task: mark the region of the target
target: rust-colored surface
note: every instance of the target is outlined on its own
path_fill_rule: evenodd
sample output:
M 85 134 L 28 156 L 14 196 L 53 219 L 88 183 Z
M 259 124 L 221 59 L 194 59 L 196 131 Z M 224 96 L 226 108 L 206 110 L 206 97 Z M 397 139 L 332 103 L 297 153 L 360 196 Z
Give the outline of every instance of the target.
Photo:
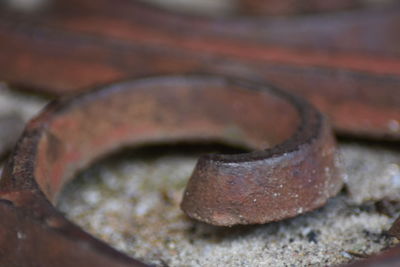
M 316 0 L 240 0 L 239 3 L 243 13 L 247 14 L 256 15 L 290 15 L 302 13 L 321 12 L 334 11 L 338 10 L 354 8 L 362 6 L 364 3 L 360 0 L 326 0 L 322 1 Z
M 92 86 L 125 78 L 153 74 L 200 72 L 220 73 L 271 82 L 284 89 L 304 97 L 329 116 L 337 132 L 375 138 L 400 139 L 400 96 L 399 92 L 400 78 L 400 41 L 398 33 L 400 29 L 400 8 L 396 6 L 385 9 L 352 11 L 347 13 L 281 19 L 261 18 L 225 18 L 209 19 L 174 14 L 127 0 L 105 1 L 74 0 L 70 1 L 61 0 L 53 2 L 39 13 L 23 14 L 3 9 L 0 16 L 0 75 L 0 79 L 28 88 L 60 94 L 84 90 Z
M 269 150 L 255 151 L 250 154 L 234 155 L 212 155 L 200 159 L 195 167 L 193 175 L 186 188 L 181 207 L 190 217 L 215 225 L 228 226 L 239 224 L 257 224 L 286 219 L 314 209 L 324 204 L 329 197 L 335 195 L 340 190 L 342 183 L 337 155 L 335 151 L 331 130 L 324 118 L 309 105 L 289 96 L 286 100 L 297 109 L 298 114 L 293 114 L 293 110 L 282 104 L 267 103 L 254 107 L 256 111 L 268 115 L 258 123 L 253 120 L 257 116 L 250 112 L 242 111 L 245 117 L 255 123 L 259 131 L 268 131 L 272 128 L 282 132 L 280 136 L 288 139 L 278 146 L 273 147 Z M 282 124 L 274 120 L 272 116 L 280 117 L 273 111 L 284 111 L 284 117 L 298 116 L 298 122 L 289 124 L 282 130 Z M 293 132 L 293 125 L 300 126 L 290 140 L 284 132 Z M 262 110 L 261 106 L 265 108 L 275 110 Z M 254 100 L 247 103 L 256 103 Z M 244 99 L 239 97 L 245 103 Z
M 253 152 L 233 155 L 208 155 L 200 158 L 187 188 L 182 207 L 191 217 L 217 225 L 261 223 L 292 217 L 319 207 L 339 191 L 343 183 L 337 164 L 334 141 L 328 125 L 322 115 L 307 103 L 271 87 L 234 79 L 211 76 L 189 76 L 185 77 L 151 78 L 117 84 L 74 98 L 53 102 L 43 112 L 30 122 L 5 168 L 0 184 L 0 210 L 2 217 L 0 224 L 0 265 L 15 266 L 138 266 L 138 261 L 129 259 L 96 240 L 68 221 L 52 207 L 63 185 L 72 178 L 74 173 L 99 157 L 125 145 L 135 145 L 153 142 L 200 141 L 216 140 L 253 149 Z M 49 253 L 50 246 L 54 252 Z
M 400 250 L 400 246 L 397 246 L 393 248 L 385 251 L 384 251 L 380 254 L 365 260 L 358 261 L 352 264 L 347 265 L 347 267 L 395 267 L 400 266 L 400 256 L 399 258 Z

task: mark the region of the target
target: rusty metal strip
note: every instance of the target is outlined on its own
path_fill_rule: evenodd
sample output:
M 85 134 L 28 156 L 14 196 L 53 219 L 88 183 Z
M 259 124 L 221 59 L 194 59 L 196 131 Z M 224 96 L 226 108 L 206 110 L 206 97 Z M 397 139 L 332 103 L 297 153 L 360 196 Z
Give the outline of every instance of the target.
M 142 263 L 132 260 L 108 247 L 65 219 L 52 205 L 64 184 L 73 178 L 73 173 L 99 157 L 123 146 L 159 142 L 194 141 L 207 141 L 216 140 L 249 148 L 255 152 L 232 155 L 209 155 L 200 158 L 186 191 L 182 206 L 189 216 L 217 225 L 260 223 L 292 217 L 319 207 L 331 196 L 335 195 L 342 186 L 341 174 L 337 163 L 334 140 L 328 124 L 322 115 L 307 103 L 272 87 L 235 79 L 201 75 L 197 76 L 151 78 L 111 85 L 81 96 L 54 102 L 29 123 L 5 169 L 0 184 L 0 266 L 115 266 L 138 266 Z
M 278 0 L 239 0 L 239 5 L 240 9 L 244 14 L 259 15 L 289 15 L 305 13 L 318 12 L 323 12 L 334 11 L 353 8 L 360 7 L 366 4 L 359 0 L 328 0 L 324 1 L 312 0 L 284 0 L 286 1 Z
M 208 72 L 233 75 L 250 79 L 269 81 L 284 89 L 305 97 L 330 117 L 337 132 L 374 138 L 400 139 L 400 95 L 398 90 L 400 83 L 400 57 L 398 33 L 400 26 L 400 8 L 394 8 L 372 11 L 355 11 L 349 14 L 286 19 L 285 21 L 274 19 L 205 19 L 173 14 L 139 4 L 134 1 L 116 0 L 110 5 L 109 1 L 96 1 L 95 5 L 90 1 L 64 1 L 60 0 L 38 15 L 21 15 L 4 11 L 1 17 L 0 32 L 0 78 L 12 83 L 39 90 L 61 94 L 128 77 L 165 73 Z

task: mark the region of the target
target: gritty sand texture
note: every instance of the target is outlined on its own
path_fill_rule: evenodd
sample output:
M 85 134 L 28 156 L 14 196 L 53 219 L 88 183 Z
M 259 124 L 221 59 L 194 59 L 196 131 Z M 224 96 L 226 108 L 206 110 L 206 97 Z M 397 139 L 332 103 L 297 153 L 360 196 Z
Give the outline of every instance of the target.
M 10 89 L 6 84 L 0 81 L 0 115 L 11 114 L 17 114 L 26 122 L 33 116 L 41 110 L 48 101 L 48 99 L 34 95 L 15 91 Z
M 356 204 L 361 204 L 368 201 L 378 201 L 382 199 L 390 201 L 400 201 L 400 148 L 399 144 L 389 145 L 385 148 L 377 146 L 373 146 L 367 147 L 359 145 L 342 146 L 343 163 L 345 164 L 347 172 L 347 177 L 346 182 L 351 200 Z

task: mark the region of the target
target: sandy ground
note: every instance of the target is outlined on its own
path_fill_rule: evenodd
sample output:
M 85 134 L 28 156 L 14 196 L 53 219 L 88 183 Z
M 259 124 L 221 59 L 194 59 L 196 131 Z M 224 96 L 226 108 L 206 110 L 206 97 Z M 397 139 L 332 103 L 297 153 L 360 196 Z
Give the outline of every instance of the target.
M 154 148 L 149 151 L 132 151 L 126 155 L 117 156 L 97 164 L 81 174 L 78 180 L 68 186 L 62 197 L 59 206 L 69 217 L 90 232 L 122 251 L 147 262 L 162 266 L 322 266 L 345 263 L 377 252 L 394 244 L 395 240 L 387 237 L 385 233 L 399 213 L 399 177 L 400 153 L 386 148 L 350 143 L 341 143 L 341 149 L 348 174 L 347 188 L 324 207 L 314 212 L 281 222 L 257 226 L 253 226 L 226 228 L 214 227 L 189 220 L 179 208 L 182 191 L 199 154 L 205 151 L 188 151 L 187 147 L 169 148 Z

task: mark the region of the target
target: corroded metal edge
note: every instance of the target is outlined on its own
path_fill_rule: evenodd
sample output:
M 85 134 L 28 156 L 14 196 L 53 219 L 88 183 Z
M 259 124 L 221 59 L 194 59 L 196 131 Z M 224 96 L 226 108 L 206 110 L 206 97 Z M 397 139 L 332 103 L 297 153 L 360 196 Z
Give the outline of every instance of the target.
M 0 265 L 15 266 L 90 266 L 142 266 L 143 264 L 116 251 L 91 236 L 64 218 L 52 205 L 46 197 L 52 194 L 45 188 L 41 188 L 38 184 L 46 184 L 43 177 L 37 177 L 37 170 L 49 163 L 38 159 L 43 147 L 50 140 L 55 144 L 53 139 L 48 139 L 52 124 L 58 117 L 72 115 L 73 120 L 85 120 L 86 112 L 84 117 L 80 117 L 73 112 L 85 109 L 85 105 L 98 102 L 105 113 L 104 102 L 110 97 L 113 104 L 107 110 L 112 111 L 118 108 L 115 104 L 118 100 L 109 96 L 110 93 L 119 92 L 119 100 L 124 101 L 126 94 L 140 92 L 140 86 L 152 84 L 152 79 L 128 83 L 115 86 L 106 87 L 97 91 L 75 98 L 56 101 L 45 108 L 42 113 L 29 123 L 5 169 L 0 184 L 0 208 L 2 216 L 0 231 Z M 332 171 L 336 170 L 334 159 L 334 145 L 331 133 L 319 113 L 302 101 L 289 97 L 288 108 L 298 105 L 294 110 L 300 111 L 299 126 L 289 139 L 276 147 L 269 150 L 247 154 L 218 156 L 210 156 L 201 162 L 221 162 L 244 167 L 239 173 L 232 172 L 238 180 L 233 180 L 233 187 L 242 177 L 256 177 L 259 183 L 268 179 L 263 172 L 268 168 L 262 168 L 258 173 L 246 167 L 249 162 L 256 162 L 261 166 L 282 167 L 273 175 L 283 175 L 282 179 L 292 184 L 291 178 L 295 178 L 300 182 L 288 191 L 289 195 L 278 200 L 276 209 L 286 209 L 286 205 L 294 200 L 290 197 L 297 191 L 299 196 L 294 199 L 309 201 L 300 194 L 308 187 L 312 195 L 324 192 L 323 201 L 310 202 L 304 203 L 294 209 L 288 208 L 289 213 L 272 218 L 274 220 L 292 216 L 320 206 L 329 197 L 339 190 L 342 182 L 338 173 L 333 173 L 331 177 L 321 172 L 328 164 Z M 154 88 L 166 89 L 169 80 L 174 86 L 179 79 L 188 87 L 198 88 L 200 82 L 205 85 L 217 79 L 228 87 L 241 85 L 248 94 L 246 89 L 251 83 L 241 83 L 231 79 L 203 77 L 179 77 L 155 79 L 153 84 Z M 257 213 L 253 213 L 238 221 L 219 219 L 213 215 L 208 222 L 230 225 L 237 223 L 260 223 L 267 220 L 258 217 Z M 282 101 L 279 91 L 264 86 L 256 85 L 257 90 L 249 90 L 259 99 L 258 91 L 266 89 L 266 93 L 278 99 L 273 101 Z M 316 184 L 322 183 L 324 178 L 327 185 L 326 189 L 300 186 L 308 183 L 305 177 L 311 177 Z M 45 154 L 55 158 L 59 156 L 51 146 Z M 202 178 L 198 170 L 192 179 Z M 56 177 L 50 176 L 48 183 L 56 182 Z M 232 171 L 230 168 L 222 167 L 221 172 Z M 313 162 L 318 155 L 325 160 Z M 236 207 L 248 205 L 240 202 L 235 203 Z M 227 106 L 223 104 L 218 108 L 222 112 Z M 101 108 L 95 110 L 101 119 Z M 220 167 L 212 163 L 214 171 Z M 206 174 L 213 171 L 206 169 L 202 169 Z M 199 97 L 196 91 L 193 100 Z M 117 138 L 109 142 L 120 142 Z M 178 102 L 169 103 L 178 106 Z M 298 207 L 304 207 L 300 213 Z M 82 133 L 76 132 L 77 137 Z M 250 203 L 254 206 L 253 198 Z M 296 170 L 297 164 L 301 168 Z M 183 114 L 181 119 L 188 115 Z M 272 190 L 267 196 L 273 194 Z M 189 191 L 193 190 L 192 184 Z M 263 202 L 261 197 L 258 202 Z M 74 136 L 68 136 L 72 140 Z M 318 177 L 312 175 L 318 173 Z M 199 211 L 198 206 L 194 210 Z

